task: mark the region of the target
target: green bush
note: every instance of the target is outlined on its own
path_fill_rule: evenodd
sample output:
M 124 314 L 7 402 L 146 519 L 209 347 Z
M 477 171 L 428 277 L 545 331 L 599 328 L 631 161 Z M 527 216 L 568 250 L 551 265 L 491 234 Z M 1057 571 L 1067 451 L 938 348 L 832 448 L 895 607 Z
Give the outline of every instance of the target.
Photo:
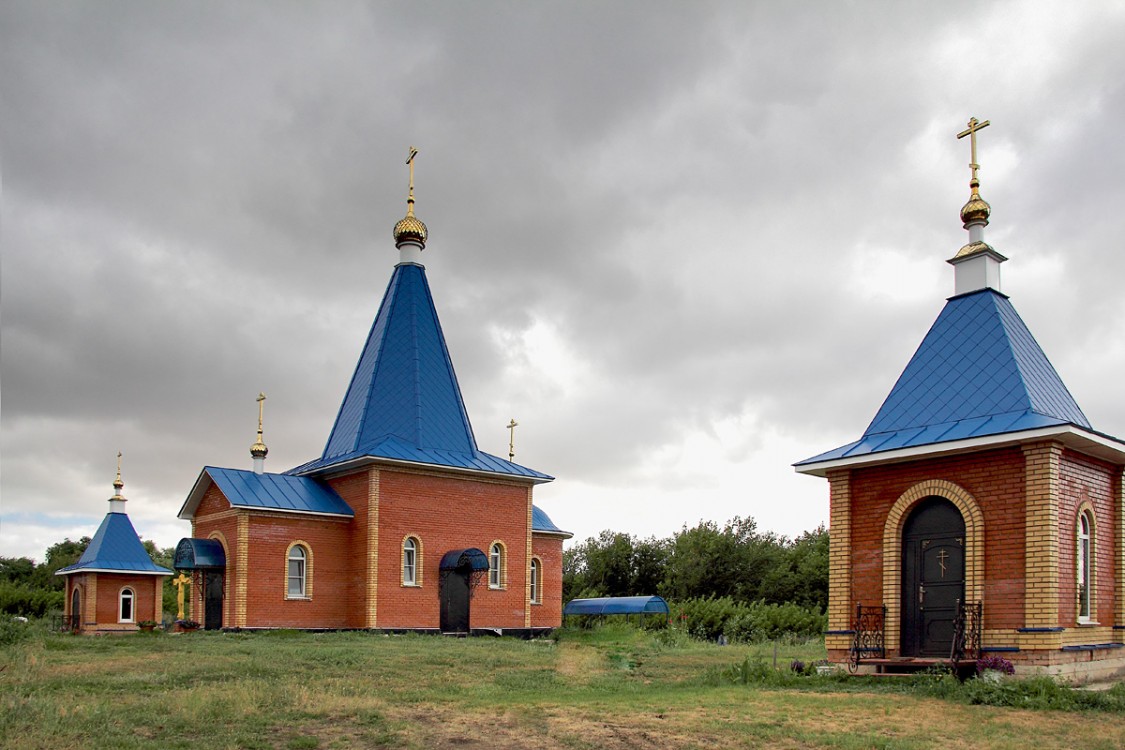
M 792 603 L 780 604 L 769 604 L 759 601 L 745 607 L 725 623 L 722 631 L 731 642 L 750 642 L 772 640 L 785 636 L 811 637 L 820 635 L 826 627 L 827 617 L 817 608 L 803 607 Z
M 62 610 L 64 605 L 64 592 L 40 588 L 34 588 L 29 585 L 0 580 L 0 613 L 29 617 L 43 617 L 53 611 Z
M 671 607 L 673 624 L 684 629 L 692 637 L 708 640 L 715 640 L 722 634 L 728 622 L 746 613 L 747 606 L 736 603 L 730 596 L 720 597 L 707 596 L 687 599 L 678 602 Z
M 0 617 L 0 647 L 10 646 L 28 639 L 32 634 L 32 628 L 30 623 L 18 621 L 11 616 L 4 615 Z

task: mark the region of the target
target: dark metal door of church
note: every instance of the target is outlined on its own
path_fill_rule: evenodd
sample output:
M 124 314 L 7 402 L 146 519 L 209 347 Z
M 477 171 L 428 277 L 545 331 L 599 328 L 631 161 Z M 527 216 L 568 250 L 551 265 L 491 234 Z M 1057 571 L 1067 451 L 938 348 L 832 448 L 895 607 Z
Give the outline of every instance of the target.
M 209 570 L 206 574 L 204 617 L 204 628 L 210 630 L 221 629 L 222 625 L 223 605 L 223 587 L 224 577 L 223 573 Z
M 470 568 L 466 565 L 451 571 L 443 571 L 442 576 L 440 596 L 440 628 L 443 633 L 468 633 L 470 618 Z
M 965 530 L 964 521 L 956 506 L 944 498 L 932 497 L 922 501 L 909 516 L 903 529 L 901 654 L 905 656 L 949 658 L 951 652 L 958 602 L 964 599 L 964 546 Z

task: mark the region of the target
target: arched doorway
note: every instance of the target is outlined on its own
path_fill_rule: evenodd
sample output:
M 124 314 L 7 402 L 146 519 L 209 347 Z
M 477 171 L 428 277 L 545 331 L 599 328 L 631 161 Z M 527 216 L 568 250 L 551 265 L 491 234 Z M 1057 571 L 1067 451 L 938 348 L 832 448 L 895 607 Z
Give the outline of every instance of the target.
M 928 497 L 919 502 L 910 513 L 903 527 L 902 544 L 902 588 L 901 655 L 906 656 L 949 657 L 953 641 L 958 602 L 963 601 L 965 594 L 965 522 L 960 512 L 951 501 L 939 497 Z
M 474 548 L 449 551 L 443 556 L 439 565 L 440 630 L 444 633 L 468 634 L 471 630 L 470 619 L 470 606 L 473 590 L 490 568 L 488 558 L 480 549 Z
M 76 631 L 81 627 L 81 597 L 79 589 L 76 585 L 72 591 L 70 607 L 69 630 Z

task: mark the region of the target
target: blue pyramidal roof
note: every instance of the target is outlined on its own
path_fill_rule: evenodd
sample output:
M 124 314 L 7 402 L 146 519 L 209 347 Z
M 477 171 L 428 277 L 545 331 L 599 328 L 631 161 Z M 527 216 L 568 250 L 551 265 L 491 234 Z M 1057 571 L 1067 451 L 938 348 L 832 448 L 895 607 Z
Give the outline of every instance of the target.
M 125 513 L 109 512 L 105 517 L 91 541 L 77 563 L 60 569 L 57 574 L 87 571 L 134 573 L 162 575 L 172 575 L 172 571 L 156 565 L 145 550 L 133 526 Z
M 549 476 L 478 450 L 422 265 L 412 263 L 397 264 L 326 445 L 322 457 L 286 472 L 290 474 L 309 474 L 366 456 L 517 476 L 542 481 L 551 480 Z
M 904 448 L 1068 424 L 1093 429 L 1007 297 L 988 288 L 950 299 L 860 440 L 797 463 L 802 465 Z

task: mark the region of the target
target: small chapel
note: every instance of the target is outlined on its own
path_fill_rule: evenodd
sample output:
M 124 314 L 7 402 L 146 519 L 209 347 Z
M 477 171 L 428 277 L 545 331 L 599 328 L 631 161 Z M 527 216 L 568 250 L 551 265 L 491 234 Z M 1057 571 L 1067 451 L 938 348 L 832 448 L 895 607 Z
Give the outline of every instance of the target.
M 414 212 L 414 167 L 417 150 L 410 148 L 407 212 L 392 230 L 399 257 L 321 456 L 277 474 L 263 470 L 268 451 L 263 439 L 260 394 L 258 435 L 250 449 L 253 469 L 203 467 L 178 515 L 191 523 L 192 535 L 177 544 L 173 567 L 191 578 L 192 613 L 207 629 L 360 629 L 458 634 L 486 633 L 529 636 L 561 625 L 562 541 L 570 537 L 533 503 L 533 488 L 553 477 L 513 462 L 481 451 L 477 446 L 422 262 L 429 230 Z
M 1011 661 L 1017 673 L 1058 675 L 1075 680 L 1100 679 L 1125 669 L 1125 442 L 1095 430 L 1001 288 L 1000 268 L 1007 258 L 983 240 L 992 208 L 980 195 L 976 137 L 990 122 L 973 119 L 958 137 L 971 139 L 970 196 L 959 214 L 970 240 L 947 261 L 953 266 L 954 292 L 859 440 L 794 464 L 798 472 L 828 479 L 830 499 L 829 604 L 826 643 L 830 660 L 868 671 L 891 671 L 937 660 L 958 663 L 993 654 Z
M 109 510 L 87 547 L 76 563 L 59 569 L 55 575 L 65 576 L 64 621 L 68 630 L 81 635 L 137 632 L 142 622 L 159 623 L 163 618 L 163 583 L 173 572 L 155 564 L 144 547 L 125 510 L 126 500 L 122 493 L 124 486 L 121 475 L 121 455 L 119 452 L 117 474 L 113 483 L 114 494 L 109 500 Z

